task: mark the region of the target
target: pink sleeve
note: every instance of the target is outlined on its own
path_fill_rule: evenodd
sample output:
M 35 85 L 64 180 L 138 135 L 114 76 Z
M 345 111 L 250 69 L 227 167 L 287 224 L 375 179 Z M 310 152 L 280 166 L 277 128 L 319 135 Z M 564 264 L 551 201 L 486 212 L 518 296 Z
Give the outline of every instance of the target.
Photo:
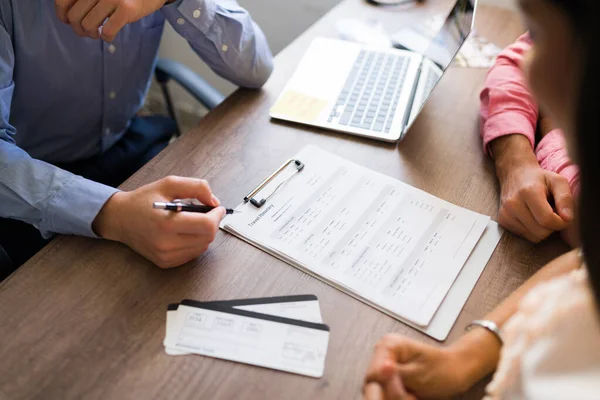
M 562 130 L 555 129 L 542 138 L 537 147 L 536 152 L 537 159 L 540 165 L 543 169 L 557 173 L 566 178 L 569 182 L 571 190 L 574 195 L 578 194 L 579 178 L 579 169 L 571 160 L 567 152 L 565 139 Z
M 483 90 L 480 95 L 481 103 L 480 111 L 481 121 L 481 132 L 484 149 L 489 154 L 489 143 L 502 136 L 513 134 L 522 134 L 528 138 L 534 149 L 536 127 L 538 118 L 538 107 L 525 83 L 525 78 L 520 66 L 525 55 L 532 45 L 529 35 L 525 34 L 518 39 L 514 44 L 506 48 L 498 57 L 494 65 L 487 74 Z
M 567 179 L 569 183 L 573 197 L 577 198 L 579 191 L 579 169 L 571 160 L 568 154 L 563 132 L 558 129 L 554 129 L 542 138 L 537 147 L 536 152 L 537 159 L 541 167 L 546 170 L 559 174 Z M 571 225 L 569 228 L 562 231 L 561 235 L 565 241 L 573 247 L 578 245 L 578 236 L 575 225 Z

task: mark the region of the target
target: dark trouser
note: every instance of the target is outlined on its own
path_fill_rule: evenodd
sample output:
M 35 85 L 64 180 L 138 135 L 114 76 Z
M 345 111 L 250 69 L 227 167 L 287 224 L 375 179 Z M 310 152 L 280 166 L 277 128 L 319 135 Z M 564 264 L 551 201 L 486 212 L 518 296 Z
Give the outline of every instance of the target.
M 54 164 L 63 169 L 97 182 L 114 187 L 118 186 L 167 146 L 175 130 L 175 125 L 172 120 L 162 117 L 133 118 L 130 128 L 117 143 L 104 153 L 89 159 L 68 163 L 60 163 Z M 40 250 L 50 240 L 43 238 L 36 228 L 20 221 L 0 218 L 0 282 Z

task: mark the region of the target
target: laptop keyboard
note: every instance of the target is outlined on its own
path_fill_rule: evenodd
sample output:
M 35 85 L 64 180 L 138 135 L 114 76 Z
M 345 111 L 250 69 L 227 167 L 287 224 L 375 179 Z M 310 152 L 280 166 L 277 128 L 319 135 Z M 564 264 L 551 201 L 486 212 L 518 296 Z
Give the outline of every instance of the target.
M 405 56 L 374 51 L 362 50 L 359 54 L 333 109 L 327 121 L 332 122 L 339 117 L 338 124 L 380 132 L 389 133 L 391 128 L 394 116 L 406 77 L 409 58 Z

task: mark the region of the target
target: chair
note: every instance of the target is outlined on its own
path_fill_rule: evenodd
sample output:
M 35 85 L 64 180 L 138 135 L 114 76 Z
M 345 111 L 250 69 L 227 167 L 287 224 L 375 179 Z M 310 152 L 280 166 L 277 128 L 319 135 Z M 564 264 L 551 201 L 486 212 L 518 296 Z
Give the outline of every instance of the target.
M 210 111 L 220 104 L 226 97 L 222 94 L 202 78 L 187 67 L 180 63 L 169 59 L 158 59 L 155 71 L 155 77 L 161 88 L 165 101 L 169 117 L 174 120 L 177 128 L 176 134 L 178 137 L 181 133 L 172 99 L 169 92 L 168 83 L 171 79 L 178 83 L 181 86 L 201 104 Z

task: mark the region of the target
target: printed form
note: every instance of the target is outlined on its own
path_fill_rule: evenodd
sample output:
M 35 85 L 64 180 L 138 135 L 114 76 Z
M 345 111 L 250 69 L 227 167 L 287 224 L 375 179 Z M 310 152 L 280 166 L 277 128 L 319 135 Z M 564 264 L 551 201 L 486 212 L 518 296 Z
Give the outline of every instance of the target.
M 249 203 L 237 207 L 244 213 L 227 216 L 221 225 L 223 229 L 391 315 L 405 319 L 421 326 L 428 325 L 487 226 L 489 217 L 459 207 L 399 181 L 357 165 L 313 146 L 303 149 L 295 158 L 304 163 L 305 167 L 277 190 L 273 196 L 259 209 Z M 256 196 L 263 198 L 292 173 L 291 169 L 283 172 Z

